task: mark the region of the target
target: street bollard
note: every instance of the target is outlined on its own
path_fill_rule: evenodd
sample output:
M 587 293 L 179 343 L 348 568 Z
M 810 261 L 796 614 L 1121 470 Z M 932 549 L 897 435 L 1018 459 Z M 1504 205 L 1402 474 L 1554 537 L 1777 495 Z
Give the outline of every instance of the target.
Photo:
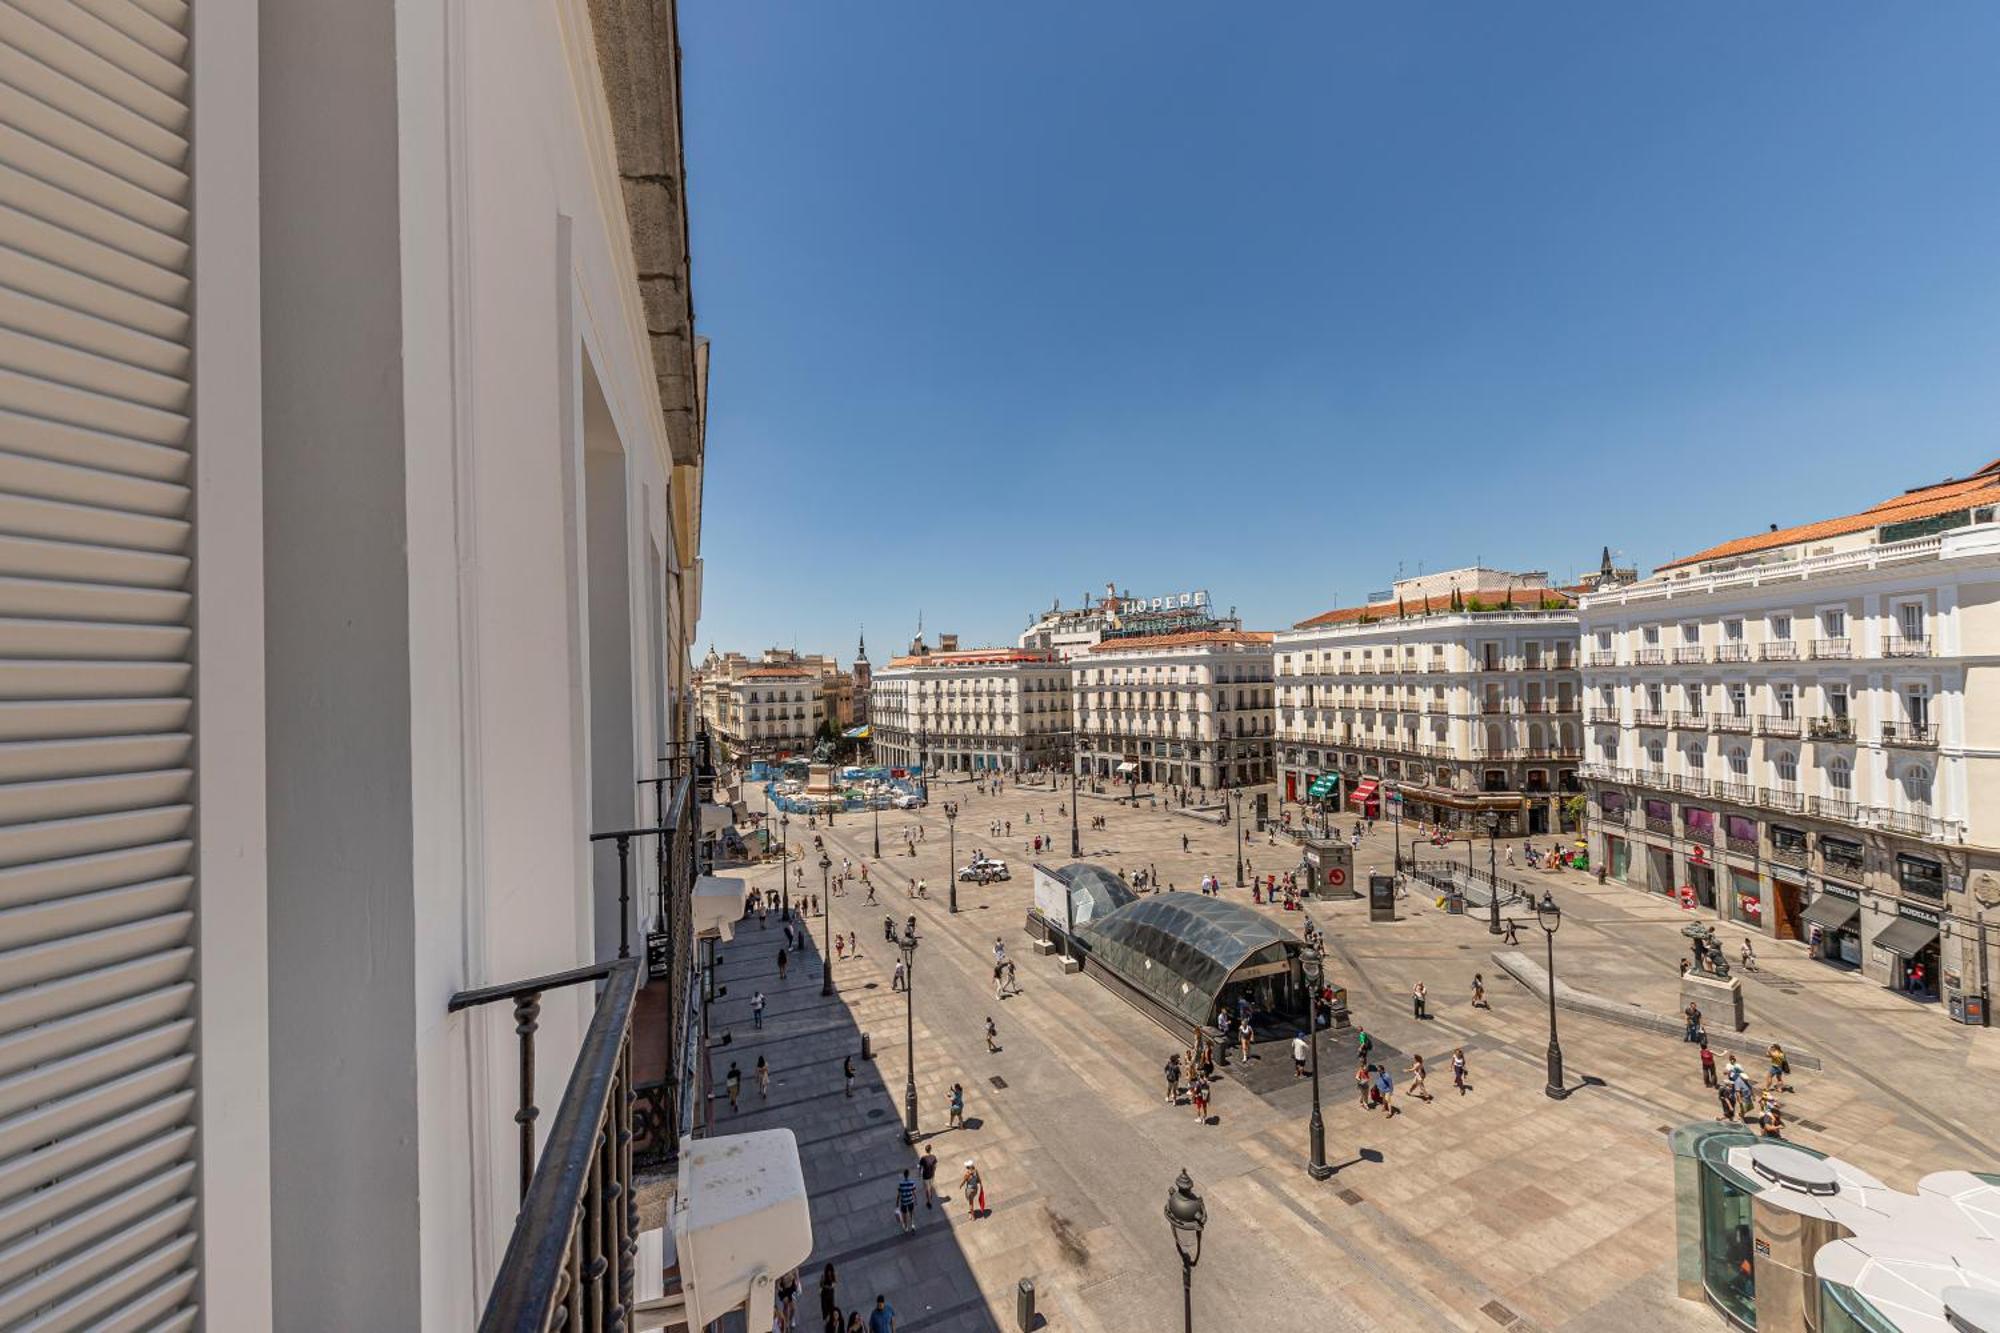
M 864 1031 L 861 1035 L 861 1059 L 866 1060 L 872 1060 L 872 1037 L 870 1033 Z
M 1020 1333 L 1032 1333 L 1036 1325 L 1035 1300 L 1035 1286 L 1032 1279 L 1024 1278 L 1019 1281 L 1017 1289 L 1017 1323 Z

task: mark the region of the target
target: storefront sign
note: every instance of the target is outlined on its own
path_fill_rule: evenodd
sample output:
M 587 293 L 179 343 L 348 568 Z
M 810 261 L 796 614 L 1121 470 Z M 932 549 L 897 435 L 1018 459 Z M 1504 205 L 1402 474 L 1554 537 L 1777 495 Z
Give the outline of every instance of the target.
M 1829 895 L 1858 902 L 1860 898 L 1860 890 L 1829 880 L 1821 879 L 1821 891 Z
M 1930 925 L 1940 925 L 1942 920 L 1940 913 L 1904 905 L 1899 905 L 1898 915 L 1905 918 L 1921 922 Z
M 1119 610 L 1126 613 L 1155 612 L 1183 608 L 1203 608 L 1209 605 L 1209 593 L 1205 590 L 1195 590 L 1171 594 L 1161 597 L 1124 599 L 1119 602 Z

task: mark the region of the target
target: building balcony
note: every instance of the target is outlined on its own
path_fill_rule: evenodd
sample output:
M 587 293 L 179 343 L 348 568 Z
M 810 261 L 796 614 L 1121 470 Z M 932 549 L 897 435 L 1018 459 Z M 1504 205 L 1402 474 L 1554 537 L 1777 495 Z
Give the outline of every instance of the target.
M 1616 708 L 1592 708 L 1587 711 L 1587 721 L 1593 725 L 1601 725 L 1618 726 L 1621 722 L 1620 714 Z
M 1667 725 L 1667 715 L 1663 710 L 1641 709 L 1635 711 L 1633 715 L 1633 725 L 1640 727 L 1663 728 Z
M 1752 731 L 1752 718 L 1746 714 L 1722 713 L 1713 715 L 1713 730 L 1725 733 L 1748 734 Z
M 1937 732 L 1935 723 L 1887 722 L 1882 724 L 1881 739 L 1885 745 L 1900 748 L 1934 748 L 1937 744 Z
M 1795 787 L 1764 787 L 1759 790 L 1759 803 L 1769 808 L 1798 813 L 1803 807 L 1803 797 Z
M 1684 710 L 1677 710 L 1670 713 L 1670 724 L 1674 729 L 1706 732 L 1709 728 L 1708 716 L 1704 713 Z
M 1650 647 L 1637 649 L 1634 654 L 1635 664 L 1641 666 L 1655 666 L 1664 665 L 1668 659 L 1664 648 Z
M 1850 743 L 1855 739 L 1855 729 L 1851 716 L 1840 715 L 1811 718 L 1807 724 L 1807 734 L 1810 739 L 1823 742 Z
M 1671 818 L 1662 816 L 1646 815 L 1643 820 L 1644 826 L 1649 833 L 1666 836 L 1671 836 L 1673 829 Z
M 1742 663 L 1749 661 L 1749 650 L 1746 644 L 1739 642 L 1718 644 L 1714 650 L 1714 661 L 1718 663 Z
M 1933 653 L 1931 636 L 1906 637 L 1902 636 L 1886 636 L 1883 642 L 1883 657 L 1928 657 Z
M 1673 648 L 1673 662 L 1679 665 L 1697 665 L 1707 662 L 1707 652 L 1701 645 L 1684 645 Z
M 1852 658 L 1852 641 L 1847 638 L 1824 638 L 1811 640 L 1810 651 L 1811 657 L 1816 660 L 1847 660 Z
M 1801 736 L 1803 728 L 1802 720 L 1796 716 L 1774 715 L 1761 715 L 1756 720 L 1756 731 L 1759 735 L 1777 738 L 1797 738 Z
M 1711 792 L 1716 798 L 1744 805 L 1754 804 L 1756 800 L 1757 790 L 1753 785 L 1746 782 L 1716 780 L 1711 785 Z
M 1767 859 L 1775 863 L 1801 868 L 1808 866 L 1808 853 L 1804 847 L 1786 847 L 1773 843 L 1767 854 Z
M 1957 821 L 1943 820 L 1922 812 L 1897 811 L 1883 808 L 1870 808 L 1865 813 L 1865 822 L 1882 830 L 1918 837 L 1935 842 L 1954 843 L 1960 840 L 1960 826 Z
M 1683 794 L 1706 797 L 1709 793 L 1709 780 L 1698 774 L 1673 775 L 1668 780 L 1672 790 Z
M 1683 836 L 1689 841 L 1708 846 L 1714 846 L 1714 835 L 1712 829 L 1706 829 L 1689 826 L 1683 828 Z
M 1858 822 L 1860 808 L 1856 802 L 1846 798 L 1814 796 L 1807 799 L 1809 812 L 1816 817 L 1848 823 Z
M 1768 662 L 1795 661 L 1799 659 L 1798 643 L 1792 640 L 1773 640 L 1760 644 L 1758 650 L 1759 659 Z
M 1585 657 L 1586 665 L 1592 668 L 1611 668 L 1617 665 L 1616 654 L 1611 652 L 1592 652 Z

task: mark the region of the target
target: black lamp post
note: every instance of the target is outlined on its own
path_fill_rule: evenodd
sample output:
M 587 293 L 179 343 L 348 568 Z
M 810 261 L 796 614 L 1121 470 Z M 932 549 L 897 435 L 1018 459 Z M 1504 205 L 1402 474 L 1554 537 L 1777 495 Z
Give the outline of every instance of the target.
M 958 911 L 957 891 L 958 873 L 955 854 L 955 823 L 959 808 L 958 803 L 954 801 L 946 801 L 943 807 L 948 826 L 948 878 L 949 912 L 955 915 Z
M 914 1142 L 918 1131 L 918 1105 L 914 1072 L 913 1015 L 914 958 L 918 943 L 913 927 L 907 927 L 900 942 L 904 971 L 904 989 L 906 997 L 906 1047 L 908 1063 L 905 1092 L 905 1126 L 907 1142 Z
M 781 833 L 781 900 L 782 910 L 788 920 L 790 912 L 789 895 L 790 872 L 788 846 L 788 814 L 781 811 L 779 818 Z
M 1236 887 L 1241 888 L 1245 886 L 1244 867 L 1244 835 L 1242 815 L 1242 792 L 1240 788 L 1232 788 L 1229 794 L 1232 802 L 1237 835 L 1236 842 Z
M 1393 817 L 1392 821 L 1395 843 L 1393 870 L 1395 876 L 1400 880 L 1401 866 L 1400 826 L 1403 803 L 1400 786 L 1390 792 L 1385 794 L 1385 799 L 1393 800 Z
M 1324 955 L 1315 948 L 1304 959 L 1305 975 L 1311 990 L 1308 1008 L 1311 1050 L 1312 1110 L 1309 1128 L 1310 1157 L 1308 1167 L 1309 1175 L 1316 1180 L 1324 1180 L 1334 1174 L 1334 1169 L 1326 1160 L 1324 1123 L 1321 1109 L 1320 1080 L 1317 1052 L 1318 1006 L 1324 975 Z
M 1199 1259 L 1206 1218 L 1205 1203 L 1195 1191 L 1188 1173 L 1183 1168 L 1170 1190 L 1164 1213 L 1172 1229 L 1183 1271 L 1184 1309 L 1184 1333 L 1192 1333 L 1192 1273 Z
M 883 797 L 878 793 L 869 797 L 873 816 L 873 854 L 877 861 L 881 860 L 880 839 L 880 827 L 879 816 Z
M 1488 810 L 1480 817 L 1489 836 L 1489 933 L 1496 936 L 1503 933 L 1501 922 L 1497 878 L 1497 831 L 1500 821 L 1499 812 Z M 1468 860 L 1470 865 L 1472 850 L 1472 841 L 1468 838 Z
M 831 974 L 831 964 L 833 960 L 833 951 L 831 941 L 831 917 L 828 876 L 832 862 L 829 854 L 823 851 L 819 863 L 822 874 L 822 886 L 821 907 L 825 925 L 825 942 L 822 963 L 822 996 L 831 996 L 834 992 Z
M 1082 855 L 1080 837 L 1080 829 L 1078 807 L 1078 781 L 1079 761 L 1074 732 L 1072 732 L 1070 749 L 1071 787 L 1070 811 L 1072 820 L 1071 856 L 1075 860 L 1080 860 Z
M 1547 1054 L 1547 1085 L 1545 1090 L 1548 1097 L 1560 1100 L 1569 1095 L 1563 1079 L 1563 1060 L 1557 1033 L 1553 952 L 1553 939 L 1560 925 L 1561 913 L 1551 893 L 1545 890 L 1537 911 L 1538 920 L 1547 937 L 1547 987 L 1549 999 L 1549 1042 Z

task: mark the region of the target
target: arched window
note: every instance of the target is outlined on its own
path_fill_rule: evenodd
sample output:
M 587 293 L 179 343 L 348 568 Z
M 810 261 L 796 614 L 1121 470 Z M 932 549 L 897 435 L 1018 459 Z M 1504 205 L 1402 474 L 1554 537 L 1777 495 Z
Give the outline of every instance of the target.
M 1687 772 L 1692 775 L 1699 775 L 1703 772 L 1705 763 L 1705 752 L 1704 747 L 1697 745 L 1691 745 L 1685 748 L 1684 755 Z
M 1742 747 L 1735 747 L 1728 752 L 1727 760 L 1731 777 L 1739 780 L 1748 778 L 1748 758 L 1747 753 Z
M 1777 755 L 1774 761 L 1775 770 L 1779 782 L 1787 786 L 1796 784 L 1798 776 L 1798 764 L 1796 754 L 1784 752 Z
M 1839 799 L 1846 800 L 1852 789 L 1852 772 L 1850 763 L 1846 758 L 1837 756 L 1827 765 L 1827 779 L 1830 792 Z
M 1664 742 L 1657 740 L 1647 742 L 1647 751 L 1648 761 L 1651 766 L 1658 768 L 1664 766 Z
M 1929 770 L 1920 766 L 1912 766 L 1904 771 L 1901 782 L 1904 797 L 1908 807 L 1912 812 L 1927 813 L 1931 806 L 1933 785 L 1932 776 Z

